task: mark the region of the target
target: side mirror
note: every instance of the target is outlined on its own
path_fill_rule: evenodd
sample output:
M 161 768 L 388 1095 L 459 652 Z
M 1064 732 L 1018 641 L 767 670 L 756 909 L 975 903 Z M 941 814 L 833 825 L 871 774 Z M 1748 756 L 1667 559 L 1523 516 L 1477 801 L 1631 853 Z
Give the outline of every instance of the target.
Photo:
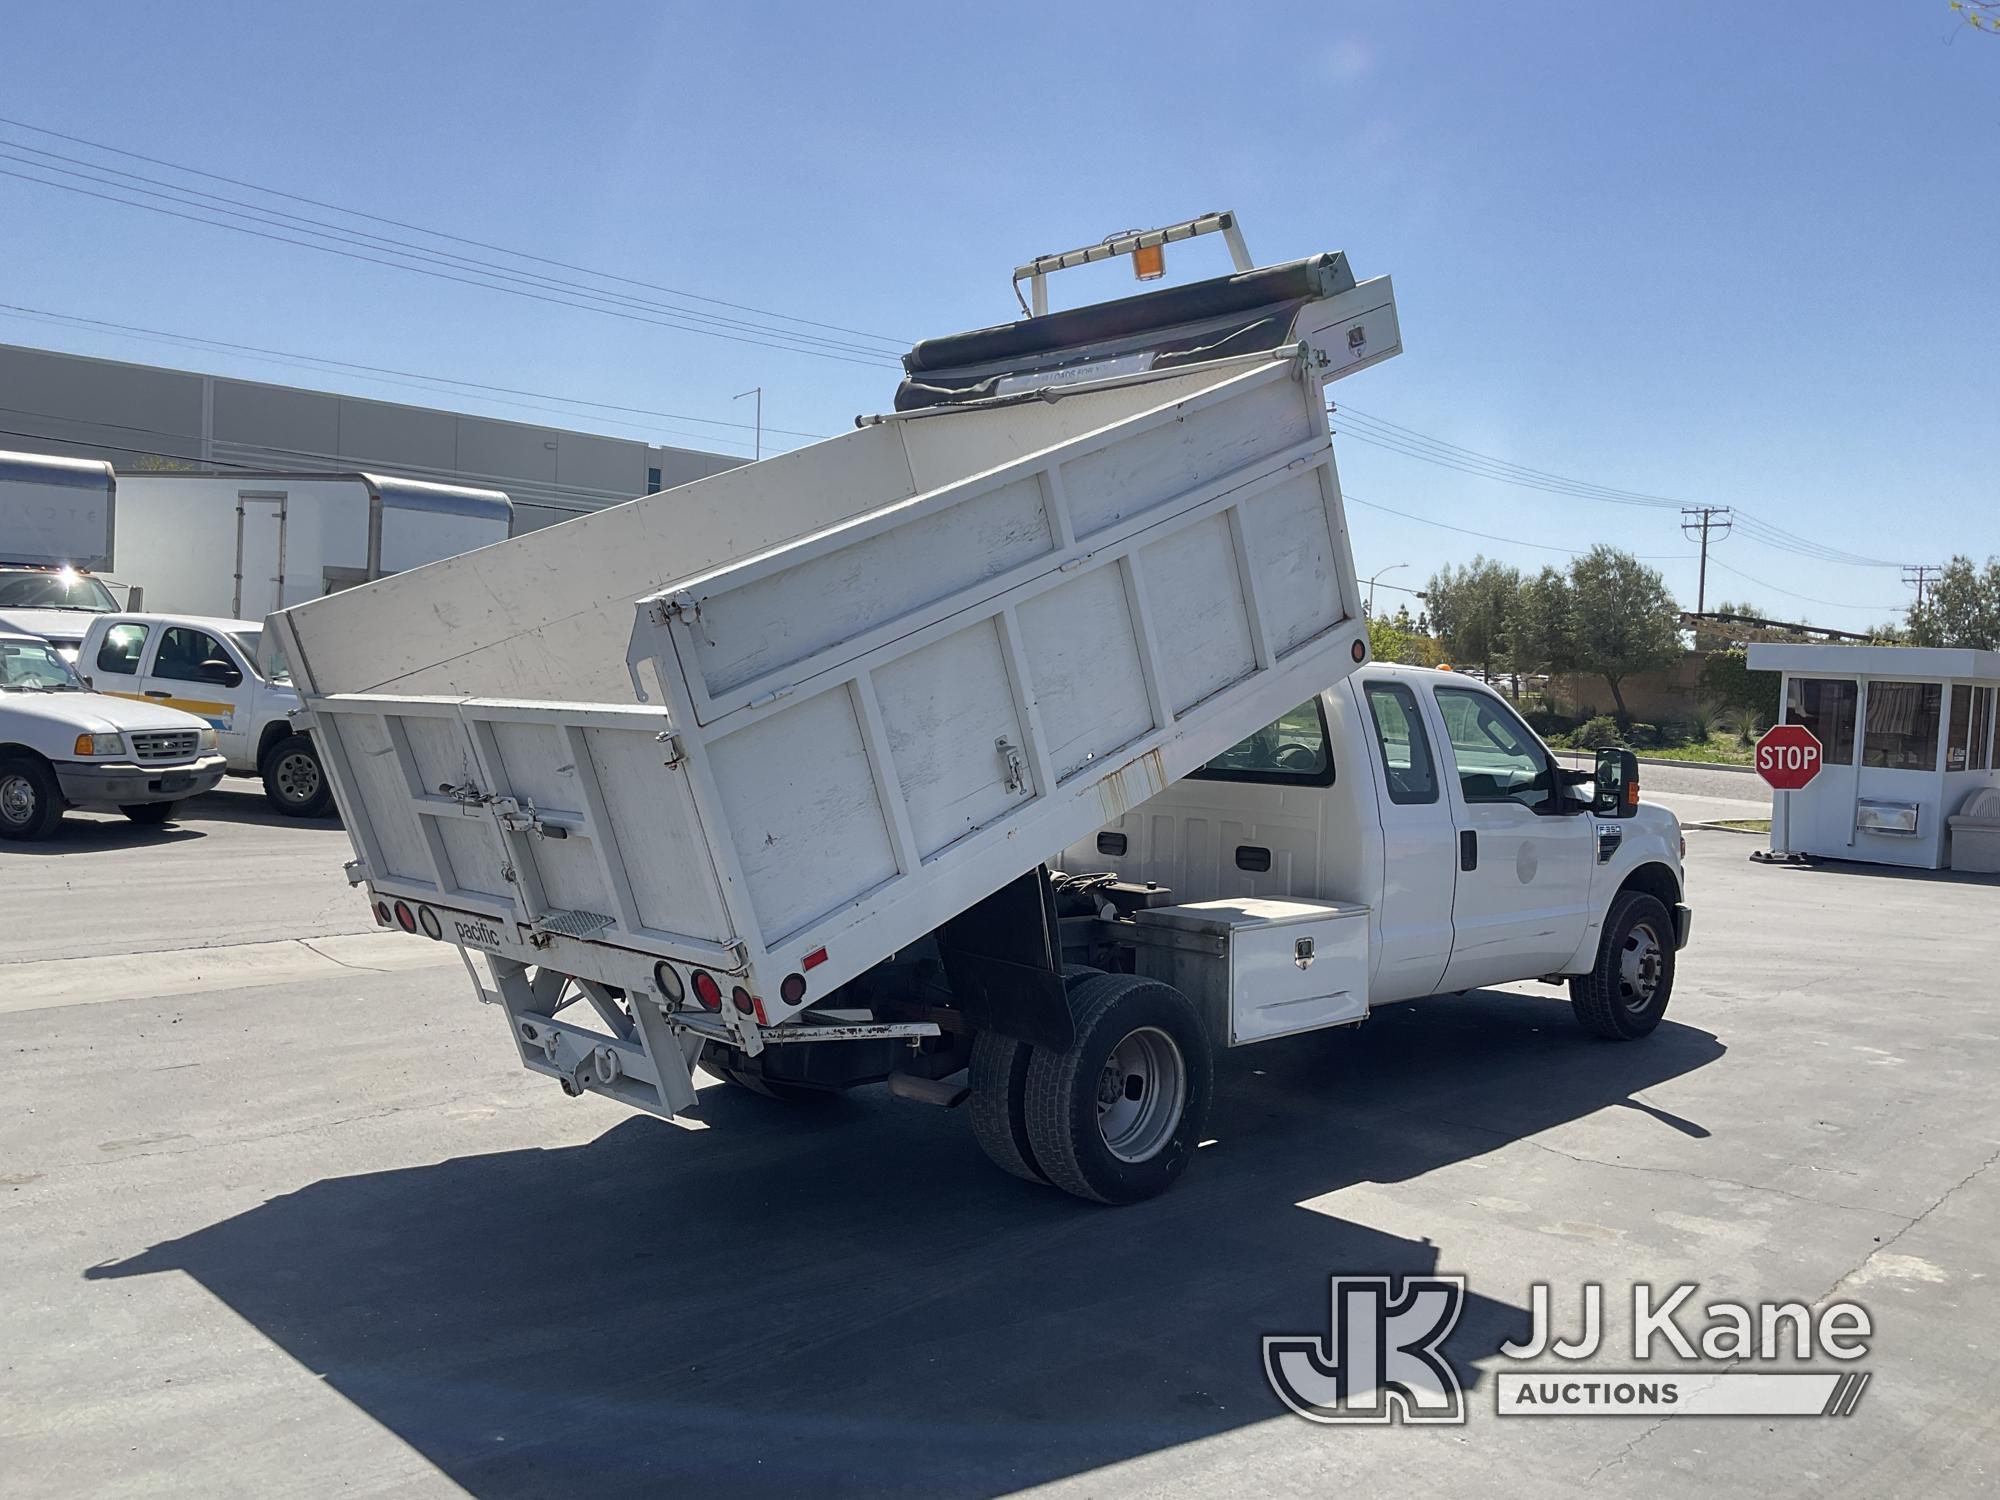
M 129 587 L 125 607 L 126 612 L 138 612 L 143 608 L 144 594 L 143 586 L 134 585 Z
M 233 688 L 239 685 L 243 679 L 243 673 L 230 662 L 220 659 L 211 659 L 200 663 L 199 672 L 202 680 Z
M 1595 781 L 1592 811 L 1594 816 L 1608 818 L 1627 818 L 1636 811 L 1639 800 L 1638 758 L 1632 751 L 1616 748 L 1600 748 L 1595 753 Z

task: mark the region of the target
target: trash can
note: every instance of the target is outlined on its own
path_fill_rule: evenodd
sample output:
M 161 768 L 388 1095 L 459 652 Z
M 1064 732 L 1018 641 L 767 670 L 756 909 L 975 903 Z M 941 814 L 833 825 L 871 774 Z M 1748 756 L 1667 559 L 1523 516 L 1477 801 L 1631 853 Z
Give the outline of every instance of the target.
M 1951 834 L 1950 867 L 1955 871 L 1982 873 L 2000 873 L 2000 787 L 1977 788 L 1967 796 L 1959 811 L 1948 819 Z

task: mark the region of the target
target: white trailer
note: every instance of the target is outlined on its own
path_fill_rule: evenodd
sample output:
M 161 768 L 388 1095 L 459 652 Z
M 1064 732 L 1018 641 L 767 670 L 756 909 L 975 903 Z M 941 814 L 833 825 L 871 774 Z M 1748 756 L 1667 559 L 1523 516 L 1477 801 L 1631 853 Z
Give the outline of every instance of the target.
M 275 615 L 357 856 L 348 869 L 383 924 L 455 944 L 531 1070 L 670 1118 L 694 1108 L 697 1058 L 744 1086 L 778 1094 L 885 1079 L 896 1092 L 950 1103 L 971 1094 L 979 1139 L 1000 1165 L 1106 1202 L 1160 1192 L 1188 1163 L 1208 1105 L 1210 1048 L 1255 1036 L 1215 1035 L 1193 998 L 1135 966 L 1134 953 L 1180 941 L 1136 916 L 1159 892 L 1095 917 L 1111 931 L 1072 943 L 1062 915 L 1083 885 L 1044 866 L 1353 672 L 1368 652 L 1325 415 L 1323 385 L 1401 349 L 1388 279 L 1359 284 L 1332 254 L 1023 322 L 917 345 L 893 414 L 833 440 Z M 1287 1001 L 1328 1026 L 1364 1016 L 1370 945 L 1352 900 L 1187 916 L 1184 941 L 1200 951 L 1289 954 Z M 1235 225 L 1224 215 L 1152 233 L 1165 241 Z M 1032 277 L 1094 258 L 1077 251 L 1023 268 Z M 1578 840 L 1579 859 L 1605 858 L 1617 839 Z M 1526 795 L 1497 762 L 1476 776 Z M 1542 792 L 1574 802 L 1548 765 Z M 1442 823 L 1444 859 L 1468 843 Z
M 437 484 L 368 473 L 236 473 L 224 474 L 129 474 L 119 477 L 118 542 L 128 581 L 142 589 L 146 609 L 260 621 L 267 613 L 508 538 L 512 522 L 512 502 L 500 491 Z
M 0 630 L 45 638 L 71 662 L 93 614 L 116 609 L 116 600 L 94 574 L 112 567 L 117 482 L 109 463 L 38 454 L 0 452 Z

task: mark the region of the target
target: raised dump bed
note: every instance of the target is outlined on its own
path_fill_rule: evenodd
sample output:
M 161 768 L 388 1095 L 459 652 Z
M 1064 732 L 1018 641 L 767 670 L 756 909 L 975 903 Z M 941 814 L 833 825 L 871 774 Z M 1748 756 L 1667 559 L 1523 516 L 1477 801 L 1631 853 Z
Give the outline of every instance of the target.
M 881 964 L 1352 669 L 1366 643 L 1321 390 L 1325 379 L 1397 352 L 1387 281 L 1355 286 L 1341 257 L 1318 257 L 1285 285 L 1319 293 L 1248 311 L 1262 346 L 1231 357 L 1159 363 L 1128 346 L 1147 337 L 1128 317 L 1111 351 L 983 346 L 1025 373 L 975 380 L 835 439 L 275 615 L 358 856 L 351 870 L 382 914 L 489 955 L 527 1064 L 668 1115 L 692 1102 L 685 1064 L 705 1036 L 754 1058 L 791 1021 Z M 568 980 L 584 981 L 611 1034 L 591 1039 L 547 1020 Z M 862 1028 L 872 1035 L 925 1036 L 937 1025 Z

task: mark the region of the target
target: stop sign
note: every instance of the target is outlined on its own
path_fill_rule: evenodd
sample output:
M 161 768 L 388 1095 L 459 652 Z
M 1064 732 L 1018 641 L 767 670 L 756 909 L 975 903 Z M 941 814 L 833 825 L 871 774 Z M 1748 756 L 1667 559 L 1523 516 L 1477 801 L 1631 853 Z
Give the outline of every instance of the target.
M 1779 724 L 1766 731 L 1755 747 L 1755 767 L 1762 778 L 1773 788 L 1779 790 L 1796 790 L 1804 787 L 1819 773 L 1823 759 L 1822 746 L 1813 733 L 1803 725 Z

